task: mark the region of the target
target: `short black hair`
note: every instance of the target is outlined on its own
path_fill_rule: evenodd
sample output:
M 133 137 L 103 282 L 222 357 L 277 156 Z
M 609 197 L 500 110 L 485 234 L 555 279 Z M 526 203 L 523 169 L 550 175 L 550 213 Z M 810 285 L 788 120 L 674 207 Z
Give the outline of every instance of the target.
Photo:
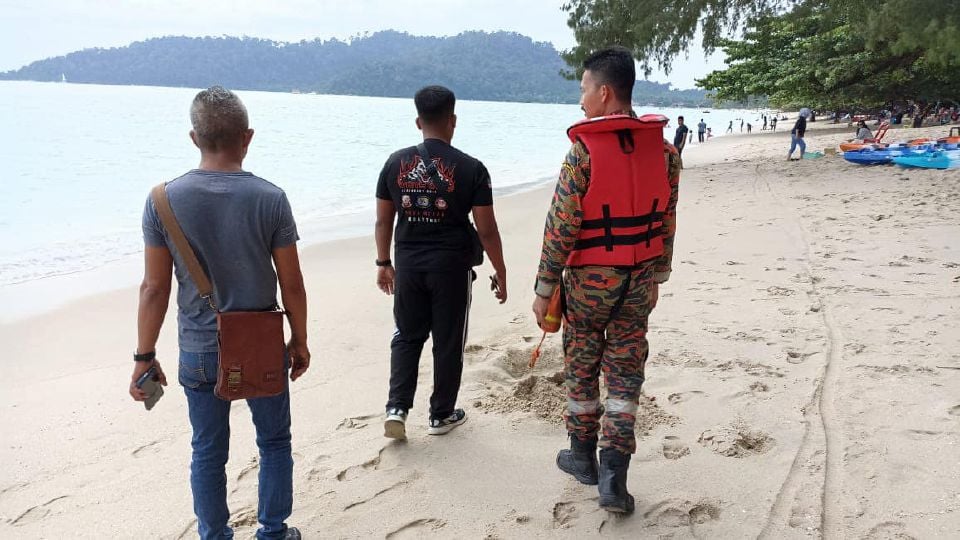
M 632 93 L 636 77 L 635 63 L 632 55 L 627 48 L 620 46 L 610 46 L 590 54 L 585 60 L 583 64 L 584 71 L 590 71 L 593 76 L 597 78 L 600 83 L 610 86 L 618 100 L 628 103 L 632 102 Z
M 418 115 L 421 121 L 427 124 L 434 124 L 447 119 L 454 114 L 456 98 L 453 92 L 445 87 L 437 85 L 432 85 L 420 89 L 415 95 L 414 100 Z
M 684 116 L 680 115 L 679 117 L 678 115 L 678 120 L 684 120 Z

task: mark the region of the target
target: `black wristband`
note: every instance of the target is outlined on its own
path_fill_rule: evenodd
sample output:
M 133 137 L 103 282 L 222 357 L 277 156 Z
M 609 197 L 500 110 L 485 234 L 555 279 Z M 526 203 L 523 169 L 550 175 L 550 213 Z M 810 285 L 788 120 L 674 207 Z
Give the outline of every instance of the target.
M 152 361 L 156 358 L 156 354 L 155 350 L 150 352 L 141 354 L 134 353 L 133 357 L 135 362 L 148 362 Z
M 375 262 L 376 266 L 381 267 L 387 267 L 392 266 L 392 260 L 388 258 L 389 259 L 381 260 L 376 260 Z

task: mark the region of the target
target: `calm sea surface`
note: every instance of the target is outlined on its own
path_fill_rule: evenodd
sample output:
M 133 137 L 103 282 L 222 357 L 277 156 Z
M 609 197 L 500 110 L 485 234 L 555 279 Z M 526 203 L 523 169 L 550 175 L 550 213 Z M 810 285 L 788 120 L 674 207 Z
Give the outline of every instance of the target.
M 141 250 L 140 216 L 151 185 L 177 177 L 198 163 L 198 153 L 189 140 L 188 107 L 196 89 L 86 85 L 0 81 L 0 291 L 31 282 L 84 272 L 137 257 Z M 256 133 L 244 168 L 281 186 L 289 195 L 305 245 L 372 232 L 375 181 L 385 159 L 393 150 L 419 141 L 412 99 L 403 99 L 254 92 L 238 92 L 247 106 Z M 457 104 L 458 126 L 453 144 L 486 163 L 498 194 L 504 195 L 553 181 L 568 147 L 564 129 L 582 117 L 579 106 L 461 101 Z M 660 112 L 674 120 L 681 113 L 693 122 L 704 116 L 718 135 L 733 118 L 754 118 L 756 113 L 717 109 L 706 115 L 696 110 L 637 108 L 639 113 Z M 136 278 L 125 277 L 110 283 L 114 288 L 133 284 Z

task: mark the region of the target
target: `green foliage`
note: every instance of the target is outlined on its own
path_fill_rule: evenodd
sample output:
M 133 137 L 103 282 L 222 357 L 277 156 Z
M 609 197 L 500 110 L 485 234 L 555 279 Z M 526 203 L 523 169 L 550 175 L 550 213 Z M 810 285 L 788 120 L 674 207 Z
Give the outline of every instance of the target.
M 673 60 L 682 53 L 687 52 L 698 31 L 702 34 L 702 46 L 709 53 L 723 43 L 723 38 L 749 18 L 772 13 L 800 0 L 571 0 L 562 6 L 568 13 L 568 25 L 574 32 L 578 45 L 569 51 L 565 51 L 562 56 L 575 71 L 566 73 L 569 77 L 579 76 L 583 60 L 593 51 L 614 44 L 631 49 L 647 76 L 656 64 L 669 72 Z
M 589 52 L 613 43 L 630 47 L 648 72 L 654 63 L 666 68 L 687 48 L 698 30 L 703 34 L 703 46 L 708 52 L 721 47 L 727 55 L 728 69 L 713 72 L 697 82 L 700 87 L 712 90 L 715 100 L 742 102 L 758 96 L 767 96 L 772 104 L 783 106 L 810 106 L 818 108 L 870 108 L 908 99 L 937 100 L 960 96 L 960 12 L 955 4 L 942 0 L 690 0 L 573 0 L 564 6 L 570 14 L 568 23 L 574 30 L 579 46 L 562 54 L 569 66 L 578 66 Z M 747 22 L 739 41 L 728 38 L 739 22 Z
M 727 55 L 728 69 L 714 72 L 698 81 L 698 85 L 712 91 L 717 99 L 739 101 L 755 95 L 767 95 L 772 104 L 784 107 L 810 106 L 821 109 L 878 108 L 887 104 L 908 99 L 934 100 L 957 95 L 960 88 L 959 65 L 941 65 L 922 50 L 898 47 L 892 42 L 876 41 L 869 47 L 870 38 L 859 31 L 862 17 L 853 12 L 844 13 L 816 7 L 778 16 L 767 16 L 752 20 L 742 40 L 723 40 L 721 46 Z
M 33 63 L 15 71 L 0 74 L 0 79 L 59 81 L 63 73 L 72 83 L 128 84 L 203 88 L 217 83 L 235 89 L 309 92 L 372 96 L 409 97 L 426 84 L 441 84 L 451 87 L 461 99 L 576 103 L 580 97 L 578 84 L 559 75 L 565 65 L 552 45 L 512 33 L 467 32 L 454 37 L 418 37 L 390 30 L 346 41 L 319 40 L 284 43 L 254 38 L 211 38 L 163 37 L 112 49 L 90 49 Z M 705 90 L 675 91 L 668 86 L 638 80 L 635 98 L 642 103 L 698 105 L 707 101 Z

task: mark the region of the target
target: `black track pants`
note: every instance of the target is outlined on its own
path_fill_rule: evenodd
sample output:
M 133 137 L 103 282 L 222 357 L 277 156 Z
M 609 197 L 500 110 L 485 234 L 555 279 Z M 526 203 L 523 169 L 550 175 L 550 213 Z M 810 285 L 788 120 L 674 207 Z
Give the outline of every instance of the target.
M 463 364 L 463 351 L 466 340 L 472 285 L 474 275 L 472 270 L 446 272 L 408 272 L 398 269 L 396 273 L 394 297 L 394 315 L 396 328 L 391 344 L 391 371 L 388 408 L 394 407 L 406 410 L 412 408 L 416 389 L 420 355 L 428 335 L 432 335 L 434 363 L 434 386 L 430 401 L 430 418 L 445 418 L 454 411 L 460 386 Z

